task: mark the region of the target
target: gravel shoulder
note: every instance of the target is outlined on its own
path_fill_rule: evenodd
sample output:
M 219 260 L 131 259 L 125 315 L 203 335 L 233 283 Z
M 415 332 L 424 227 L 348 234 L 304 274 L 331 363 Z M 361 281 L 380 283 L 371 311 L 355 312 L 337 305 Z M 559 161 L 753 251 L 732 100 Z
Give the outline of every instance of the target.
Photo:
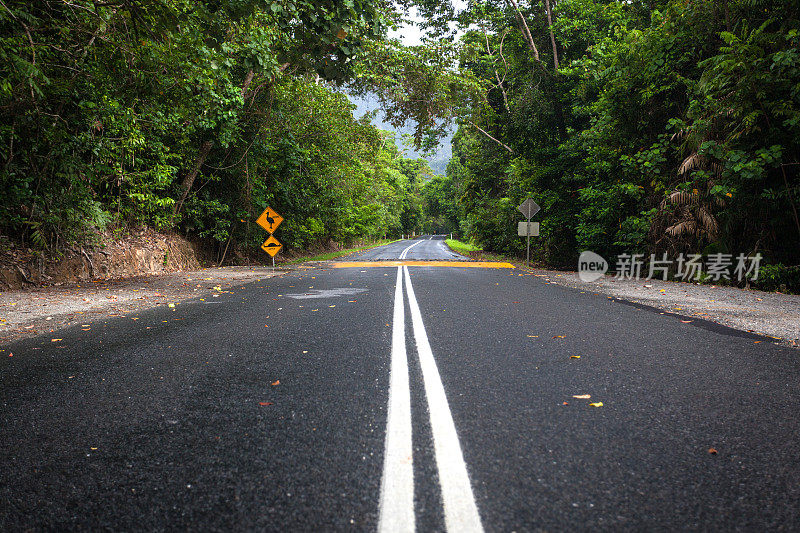
M 736 329 L 755 333 L 775 338 L 780 344 L 796 347 L 800 346 L 800 296 L 743 289 L 732 287 L 657 280 L 644 280 L 618 279 L 607 275 L 594 282 L 584 282 L 573 272 L 530 269 L 533 274 L 546 282 L 569 287 L 583 291 L 601 294 L 649 306 L 692 319 L 703 319 Z
M 121 280 L 99 280 L 83 283 L 0 292 L 0 343 L 49 332 L 77 324 L 88 324 L 95 320 L 118 316 L 161 305 L 170 306 L 189 299 L 218 297 L 220 293 L 241 285 L 280 275 L 290 270 L 312 267 L 302 266 L 281 268 L 240 266 L 216 268 L 145 276 Z
M 217 297 L 221 292 L 248 283 L 280 275 L 288 271 L 318 267 L 322 262 L 274 269 L 267 267 L 224 267 L 140 277 L 116 281 L 103 280 L 77 284 L 0 292 L 0 343 L 53 331 L 61 328 L 125 314 L 161 305 L 177 305 L 182 301 L 196 298 Z M 575 272 L 531 269 L 530 273 L 543 281 L 638 303 L 690 318 L 703 319 L 740 330 L 773 337 L 783 345 L 800 347 L 800 296 L 741 289 L 731 287 L 656 280 L 621 280 L 608 275 L 595 282 L 583 282 Z

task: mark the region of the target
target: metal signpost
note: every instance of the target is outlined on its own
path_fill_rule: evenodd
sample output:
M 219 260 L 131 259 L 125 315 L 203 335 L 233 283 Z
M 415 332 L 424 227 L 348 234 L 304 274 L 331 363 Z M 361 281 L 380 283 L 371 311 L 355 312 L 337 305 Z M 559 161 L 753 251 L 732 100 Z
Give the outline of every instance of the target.
M 273 235 L 274 232 L 284 219 L 270 207 L 267 207 L 264 211 L 258 218 L 256 222 L 262 227 L 270 233 L 269 237 L 260 247 L 272 257 L 272 266 L 275 267 L 274 257 L 282 247 L 282 245 Z
M 538 236 L 539 232 L 539 224 L 537 223 L 531 224 L 530 219 L 541 210 L 540 206 L 531 198 L 527 198 L 522 204 L 518 206 L 518 210 L 526 217 L 527 221 L 526 223 L 520 223 L 518 227 L 518 235 L 527 237 L 526 262 L 526 267 L 529 267 L 530 247 L 530 236 Z M 524 233 L 522 232 L 524 228 Z

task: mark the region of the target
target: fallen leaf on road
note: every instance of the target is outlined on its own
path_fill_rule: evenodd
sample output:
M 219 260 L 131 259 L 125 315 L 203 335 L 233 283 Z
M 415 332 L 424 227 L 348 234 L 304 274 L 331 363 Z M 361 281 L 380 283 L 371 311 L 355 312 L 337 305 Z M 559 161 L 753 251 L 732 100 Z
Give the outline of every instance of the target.
M 174 308 L 175 306 L 175 304 L 173 303 L 169 303 L 168 306 L 170 308 Z
M 54 338 L 50 340 L 52 341 L 50 342 L 58 342 L 64 340 L 60 338 Z
M 273 405 L 273 402 L 259 402 L 259 405 L 262 406 L 266 406 Z
M 565 336 L 563 335 L 559 335 L 551 337 L 554 339 L 559 338 L 565 338 Z
M 581 395 L 573 395 L 573 398 L 578 399 L 590 399 L 591 397 L 592 396 L 588 394 L 585 394 Z
M 10 352 L 8 356 L 11 357 L 13 357 L 13 352 Z
M 589 406 L 594 407 L 603 407 L 603 402 L 596 402 L 594 403 L 590 403 Z
M 690 323 L 693 321 L 691 320 L 681 320 L 682 323 Z
M 582 357 L 577 355 L 573 355 L 569 357 L 572 359 L 579 359 Z
M 536 335 L 528 335 L 529 338 L 537 338 L 540 336 Z
M 280 384 L 280 380 L 276 380 L 276 381 L 271 383 L 272 386 L 276 386 Z
M 760 343 L 763 341 L 758 340 L 760 341 L 754 341 L 754 343 Z
M 714 448 L 712 447 L 713 448 L 709 448 L 708 451 L 709 454 L 715 455 L 719 452 Z
M 304 354 L 309 353 L 307 352 L 309 351 L 305 350 L 301 352 Z
M 564 401 L 562 405 L 566 405 L 565 406 L 569 405 L 569 402 Z

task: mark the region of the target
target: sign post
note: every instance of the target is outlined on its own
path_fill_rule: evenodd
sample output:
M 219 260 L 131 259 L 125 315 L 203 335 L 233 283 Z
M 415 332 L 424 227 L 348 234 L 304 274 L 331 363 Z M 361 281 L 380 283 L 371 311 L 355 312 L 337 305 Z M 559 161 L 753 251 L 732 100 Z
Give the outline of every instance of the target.
M 530 239 L 533 229 L 531 226 L 530 220 L 534 215 L 540 211 L 540 207 L 532 198 L 528 198 L 523 203 L 518 206 L 518 209 L 527 219 L 525 235 L 527 237 L 526 256 L 526 267 L 529 267 L 530 247 Z M 534 236 L 538 236 L 538 223 L 536 223 Z M 517 231 L 521 231 L 521 226 Z
M 269 238 L 262 244 L 261 248 L 271 256 L 273 269 L 275 265 L 274 257 L 282 247 L 282 245 L 273 235 L 274 232 L 284 219 L 270 207 L 267 207 L 258 218 L 256 221 L 259 225 L 269 232 Z

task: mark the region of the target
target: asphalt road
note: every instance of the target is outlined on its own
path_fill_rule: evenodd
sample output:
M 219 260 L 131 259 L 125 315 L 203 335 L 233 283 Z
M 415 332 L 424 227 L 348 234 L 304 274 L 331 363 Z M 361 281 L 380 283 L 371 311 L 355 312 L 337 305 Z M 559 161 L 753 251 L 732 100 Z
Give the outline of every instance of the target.
M 404 258 L 410 260 L 435 260 L 458 261 L 469 261 L 469 259 L 454 252 L 445 244 L 445 237 L 431 235 L 412 240 L 397 241 L 388 245 L 370 249 L 358 254 L 357 259 L 361 261 L 380 261 L 397 260 L 410 245 L 414 244 L 413 248 L 408 249 Z
M 753 335 L 547 283 L 516 269 L 444 265 L 401 266 L 381 260 L 454 260 L 438 238 L 399 242 L 350 259 L 376 264 L 304 269 L 208 297 L 3 345 L 0 376 L 0 530 L 385 531 L 481 531 L 797 530 L 800 526 L 800 361 L 795 352 Z

